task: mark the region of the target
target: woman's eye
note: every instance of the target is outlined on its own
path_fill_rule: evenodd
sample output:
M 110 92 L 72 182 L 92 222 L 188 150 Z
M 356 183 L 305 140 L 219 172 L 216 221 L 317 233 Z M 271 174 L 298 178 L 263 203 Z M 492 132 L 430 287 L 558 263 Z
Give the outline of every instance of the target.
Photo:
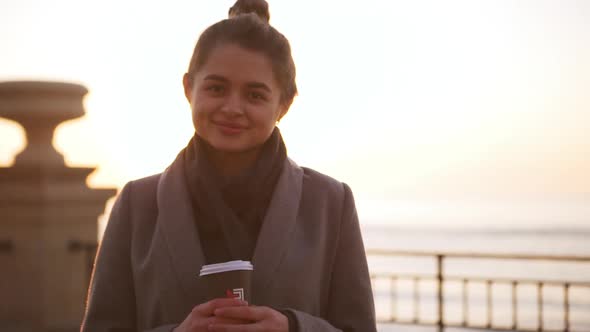
M 266 100 L 266 98 L 263 94 L 256 92 L 250 92 L 249 95 L 250 98 L 254 100 Z
M 215 94 L 219 94 L 223 93 L 224 89 L 225 88 L 221 85 L 214 85 L 206 87 L 206 91 L 207 91 L 211 92 Z

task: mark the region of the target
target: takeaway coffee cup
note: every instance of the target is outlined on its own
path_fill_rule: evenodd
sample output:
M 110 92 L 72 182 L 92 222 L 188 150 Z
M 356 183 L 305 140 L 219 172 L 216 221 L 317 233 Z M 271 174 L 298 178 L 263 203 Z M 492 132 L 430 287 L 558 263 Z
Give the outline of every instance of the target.
M 228 262 L 206 265 L 202 266 L 199 277 L 205 282 L 208 300 L 219 298 L 236 298 L 250 302 L 251 294 L 251 277 L 253 269 L 253 265 L 248 261 L 237 260 Z

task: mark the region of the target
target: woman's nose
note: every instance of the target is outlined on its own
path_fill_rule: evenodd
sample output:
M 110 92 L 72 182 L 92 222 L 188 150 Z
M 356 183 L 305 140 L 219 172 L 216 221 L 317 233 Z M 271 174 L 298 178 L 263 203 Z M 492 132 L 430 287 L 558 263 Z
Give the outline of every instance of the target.
M 227 95 L 227 96 L 224 100 L 223 104 L 221 107 L 221 111 L 225 113 L 232 114 L 243 114 L 244 110 L 244 107 L 243 102 L 241 96 L 237 93 L 232 93 Z

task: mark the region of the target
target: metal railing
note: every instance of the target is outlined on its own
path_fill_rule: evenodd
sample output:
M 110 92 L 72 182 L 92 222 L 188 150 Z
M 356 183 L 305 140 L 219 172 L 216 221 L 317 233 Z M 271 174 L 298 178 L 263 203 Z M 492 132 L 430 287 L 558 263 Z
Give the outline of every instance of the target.
M 455 328 L 478 329 L 501 331 L 546 332 L 564 331 L 571 332 L 571 306 L 570 295 L 573 287 L 580 287 L 590 290 L 590 281 L 547 280 L 530 278 L 480 277 L 448 275 L 445 270 L 445 263 L 451 259 L 516 261 L 531 262 L 540 261 L 590 264 L 590 257 L 574 256 L 483 254 L 475 254 L 381 250 L 367 250 L 367 257 L 407 257 L 419 259 L 431 257 L 434 261 L 434 268 L 431 274 L 417 273 L 395 273 L 391 272 L 371 273 L 374 293 L 376 281 L 389 281 L 390 313 L 388 318 L 378 318 L 379 323 L 388 323 L 433 326 L 440 332 L 449 327 Z M 563 324 L 561 329 L 550 329 L 545 326 L 544 307 L 544 289 L 549 286 L 561 288 L 563 295 L 561 302 L 563 313 Z M 531 285 L 536 288 L 536 329 L 526 328 L 519 324 L 519 303 L 518 288 L 523 285 Z M 510 302 L 511 322 L 510 326 L 495 324 L 493 315 L 494 311 L 493 287 L 500 284 L 507 285 L 510 289 Z M 484 300 L 485 312 L 485 324 L 470 323 L 469 286 L 474 283 L 485 284 Z M 446 297 L 444 286 L 453 282 L 460 285 L 461 322 L 452 322 L 446 318 Z M 427 321 L 420 316 L 421 296 L 419 285 L 424 281 L 429 281 L 435 284 L 434 299 L 436 312 L 434 321 Z M 411 292 L 413 307 L 413 316 L 409 319 L 402 319 L 397 315 L 398 309 L 398 282 L 402 280 L 414 283 Z M 590 318 L 590 300 L 583 315 Z M 590 330 L 575 330 L 581 332 Z

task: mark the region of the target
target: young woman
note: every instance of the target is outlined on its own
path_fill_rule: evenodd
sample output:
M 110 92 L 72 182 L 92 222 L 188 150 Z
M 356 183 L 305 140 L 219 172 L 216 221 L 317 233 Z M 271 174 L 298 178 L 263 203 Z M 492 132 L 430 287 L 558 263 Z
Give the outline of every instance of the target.
M 128 183 L 123 189 L 113 209 L 96 259 L 82 332 L 107 331 L 166 331 L 187 332 L 216 331 L 376 331 L 372 293 L 364 249 L 352 193 L 347 185 L 310 169 L 299 166 L 287 157 L 286 148 L 276 124 L 287 112 L 296 94 L 295 67 L 287 39 L 268 24 L 268 8 L 265 0 L 249 1 L 239 0 L 230 11 L 230 17 L 211 26 L 200 35 L 183 82 L 186 97 L 191 106 L 195 135 L 174 161 L 163 173 Z M 250 303 L 235 299 L 207 299 L 203 281 L 198 276 L 202 265 L 231 260 L 247 260 L 253 263 L 252 297 Z

